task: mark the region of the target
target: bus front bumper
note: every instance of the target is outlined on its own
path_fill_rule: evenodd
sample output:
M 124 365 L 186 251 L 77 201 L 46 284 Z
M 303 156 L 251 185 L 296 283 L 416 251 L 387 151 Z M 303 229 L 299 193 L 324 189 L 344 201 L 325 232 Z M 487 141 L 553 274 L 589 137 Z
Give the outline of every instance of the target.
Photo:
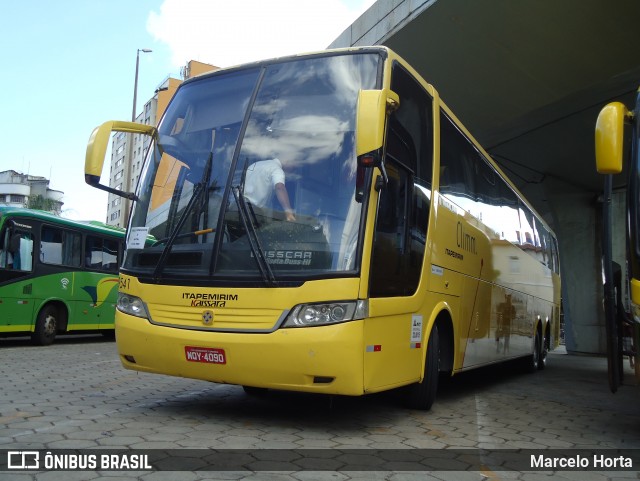
M 153 325 L 147 320 L 116 311 L 116 341 L 121 362 L 125 368 L 145 372 L 205 380 L 213 382 L 285 390 L 348 395 L 360 395 L 364 394 L 363 379 L 363 321 L 354 321 L 328 326 L 280 329 L 270 333 L 248 333 L 203 331 Z

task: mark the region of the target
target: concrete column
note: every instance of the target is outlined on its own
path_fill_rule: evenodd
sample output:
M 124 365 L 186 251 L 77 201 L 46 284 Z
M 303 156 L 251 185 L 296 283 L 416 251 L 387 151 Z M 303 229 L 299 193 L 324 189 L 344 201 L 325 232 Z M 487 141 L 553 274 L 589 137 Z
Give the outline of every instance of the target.
M 581 353 L 602 354 L 606 353 L 604 320 L 601 255 L 601 214 L 602 204 L 597 201 L 597 195 L 591 192 L 575 189 L 568 185 L 547 185 L 547 195 L 551 196 L 550 206 L 554 229 L 558 237 L 561 260 L 562 291 L 566 348 L 569 353 Z M 549 184 L 558 183 L 550 180 Z

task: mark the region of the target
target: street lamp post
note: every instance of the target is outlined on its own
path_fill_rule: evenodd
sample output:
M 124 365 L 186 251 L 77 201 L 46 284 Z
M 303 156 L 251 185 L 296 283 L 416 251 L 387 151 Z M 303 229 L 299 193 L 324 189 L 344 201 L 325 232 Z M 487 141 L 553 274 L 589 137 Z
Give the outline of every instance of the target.
M 144 48 L 142 49 L 137 49 L 136 61 L 135 74 L 134 89 L 133 100 L 132 117 L 131 121 L 135 123 L 136 115 L 137 91 L 138 82 L 139 60 L 139 52 L 147 53 L 151 53 L 153 50 Z
M 129 185 L 132 177 L 133 157 L 134 149 L 133 145 L 134 137 L 134 133 L 129 133 L 128 140 L 128 162 L 125 164 L 124 169 L 126 173 L 123 180 L 123 190 L 128 191 L 130 186 Z M 137 94 L 140 52 L 147 53 L 152 53 L 151 49 L 144 48 L 142 49 L 137 49 L 135 70 L 134 87 L 132 113 L 131 121 L 136 122 Z M 122 225 L 127 227 L 130 210 L 130 200 L 127 198 L 123 198 L 123 204 L 121 208 L 121 212 L 123 216 Z

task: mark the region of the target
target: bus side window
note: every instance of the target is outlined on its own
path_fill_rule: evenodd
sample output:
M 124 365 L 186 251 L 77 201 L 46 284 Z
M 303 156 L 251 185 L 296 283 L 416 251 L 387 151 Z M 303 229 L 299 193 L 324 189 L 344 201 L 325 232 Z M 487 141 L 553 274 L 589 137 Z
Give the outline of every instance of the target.
M 7 268 L 9 264 L 10 256 L 7 248 L 9 243 L 9 229 L 5 229 L 0 235 L 0 268 Z
M 90 269 L 94 269 L 99 268 L 102 264 L 102 239 L 92 236 L 87 236 L 85 242 L 85 267 Z
M 399 108 L 388 118 L 385 154 L 385 161 L 389 182 L 380 192 L 379 204 L 370 275 L 370 296 L 375 297 L 408 296 L 414 294 L 419 283 L 424 256 L 430 199 L 432 164 L 432 100 L 424 89 L 404 68 L 396 63 L 392 74 L 391 87 L 400 97 Z
M 116 240 L 106 239 L 101 237 L 91 236 L 87 236 L 85 244 L 85 267 L 92 270 L 105 270 L 111 272 L 117 272 L 119 267 L 119 242 Z
M 58 228 L 47 226 L 43 226 L 40 248 L 40 261 L 47 264 L 64 265 L 78 267 L 81 265 L 81 248 L 82 244 L 80 233 L 64 230 Z
M 33 264 L 33 241 L 31 233 L 16 231 L 11 228 L 4 231 L 2 235 L 2 242 L 0 245 L 0 267 L 3 268 L 26 271 L 31 271 Z
M 449 118 L 441 111 L 440 120 L 441 127 L 440 182 L 440 192 L 447 195 L 461 207 L 467 211 L 477 215 L 476 208 L 476 172 L 477 152 Z
M 102 268 L 110 272 L 117 272 L 119 267 L 118 254 L 118 241 L 114 240 L 104 239 L 103 248 L 103 261 Z
M 412 294 L 417 286 L 417 282 L 413 282 L 409 275 L 410 266 L 407 240 L 408 232 L 407 226 L 409 202 L 407 197 L 410 187 L 408 171 L 387 161 L 388 184 L 380 192 L 371 267 L 370 296 L 375 297 L 403 296 Z

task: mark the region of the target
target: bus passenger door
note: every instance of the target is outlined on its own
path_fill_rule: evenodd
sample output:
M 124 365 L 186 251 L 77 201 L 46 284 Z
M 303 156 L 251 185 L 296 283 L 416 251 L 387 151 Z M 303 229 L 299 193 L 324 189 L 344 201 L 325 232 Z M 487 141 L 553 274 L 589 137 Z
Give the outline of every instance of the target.
M 424 198 L 423 190 L 414 186 L 412 173 L 403 166 L 389 162 L 386 166 L 388 182 L 380 192 L 370 271 L 370 317 L 366 320 L 364 333 L 365 345 L 364 379 L 365 391 L 373 391 L 417 380 L 420 373 L 423 320 L 417 312 L 418 299 L 413 296 L 419 283 L 424 251 L 424 234 L 413 228 L 411 219 L 415 218 L 416 204 L 421 203 L 428 206 L 428 199 Z
M 30 330 L 32 322 L 34 308 L 32 279 L 33 263 L 33 233 L 26 230 L 32 227 L 21 220 L 23 227 L 10 226 L 0 233 L 0 286 L 2 286 L 2 294 L 0 298 L 0 325 L 3 331 L 9 332 Z
M 379 189 L 376 222 L 369 270 L 369 317 L 365 321 L 364 385 L 367 392 L 417 382 L 424 366 L 424 342 L 428 335 L 426 315 L 420 311 L 424 303 L 425 290 L 419 291 L 426 249 L 427 228 L 432 195 L 431 184 L 433 165 L 433 101 L 423 85 L 398 63 L 393 63 L 390 86 L 400 100 L 388 110 L 385 136 L 383 174 L 376 182 Z
M 118 240 L 110 239 L 95 235 L 87 235 L 85 239 L 85 249 L 84 272 L 77 272 L 77 278 L 80 295 L 83 301 L 81 308 L 86 322 L 91 323 L 93 328 L 97 328 L 102 330 L 114 328 L 115 305 L 117 301 L 118 269 L 120 262 L 122 248 Z

